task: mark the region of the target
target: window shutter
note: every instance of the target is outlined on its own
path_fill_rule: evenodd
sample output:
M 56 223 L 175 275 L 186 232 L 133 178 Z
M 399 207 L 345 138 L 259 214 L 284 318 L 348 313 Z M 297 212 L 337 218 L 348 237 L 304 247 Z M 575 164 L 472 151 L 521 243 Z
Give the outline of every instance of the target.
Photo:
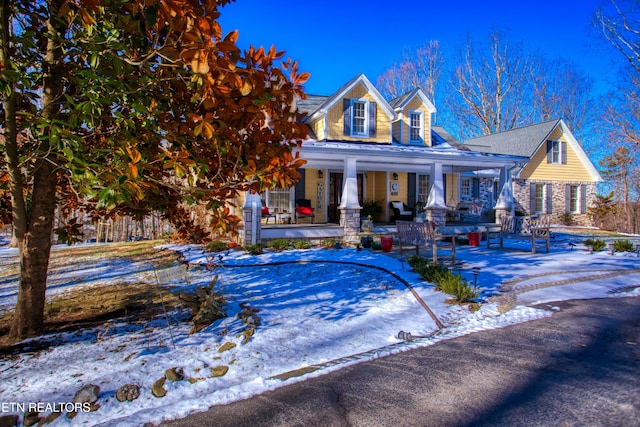
M 586 185 L 582 184 L 584 185 L 580 185 L 580 213 L 584 215 L 587 211 L 587 204 L 586 189 Z
M 407 186 L 408 190 L 407 199 L 409 205 L 412 209 L 417 201 L 417 191 L 416 184 L 417 178 L 416 173 L 408 173 L 408 184 Z
M 553 144 L 552 141 L 548 140 L 546 143 L 547 147 L 546 146 L 547 154 L 547 163 L 552 163 L 552 148 Z
M 306 176 L 306 169 L 297 169 L 300 174 L 300 179 L 296 182 L 294 200 L 297 199 L 305 199 L 305 190 L 306 184 L 305 186 Z
M 529 213 L 532 214 L 536 212 L 535 206 L 536 184 L 531 183 L 533 184 L 530 184 L 530 200 Z
M 377 104 L 374 102 L 369 102 L 369 118 L 368 116 L 369 121 L 368 126 L 369 124 L 369 137 L 375 137 L 376 135 L 377 119 Z
M 546 184 L 545 189 L 546 204 L 546 208 L 545 213 L 550 214 L 552 213 L 552 200 L 553 202 L 552 195 L 552 185 L 550 184 Z
M 561 160 L 562 164 L 567 164 L 567 144 L 565 141 L 561 141 Z
M 479 178 L 473 178 L 472 181 L 472 197 L 477 198 L 481 197 L 480 196 L 480 182 Z
M 344 131 L 344 135 L 349 136 L 350 136 L 351 132 L 351 100 L 347 98 L 343 98 L 343 109 Z
M 565 212 L 570 213 L 571 211 L 571 185 L 567 184 L 565 186 Z

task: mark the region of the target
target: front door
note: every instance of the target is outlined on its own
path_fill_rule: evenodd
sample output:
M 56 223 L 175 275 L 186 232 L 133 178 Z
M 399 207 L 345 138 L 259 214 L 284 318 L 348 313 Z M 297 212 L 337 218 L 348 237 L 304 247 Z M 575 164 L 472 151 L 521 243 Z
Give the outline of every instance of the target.
M 340 214 L 338 209 L 341 199 L 342 195 L 343 183 L 343 173 L 330 173 L 329 180 L 329 198 L 328 217 L 328 221 L 334 223 L 338 223 L 340 218 Z
M 339 223 L 340 217 L 340 213 L 338 206 L 340 205 L 344 183 L 344 177 L 343 173 L 335 173 L 331 172 L 329 176 L 329 198 L 328 217 L 328 221 L 334 223 Z M 363 199 L 364 178 L 363 174 L 357 174 L 358 198 L 360 204 L 362 207 Z

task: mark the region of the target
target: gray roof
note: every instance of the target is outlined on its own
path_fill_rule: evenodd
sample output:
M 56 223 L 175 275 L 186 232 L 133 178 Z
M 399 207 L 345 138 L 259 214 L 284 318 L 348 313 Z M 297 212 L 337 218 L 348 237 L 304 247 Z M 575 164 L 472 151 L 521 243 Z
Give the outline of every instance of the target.
M 301 112 L 306 112 L 309 116 L 315 111 L 327 100 L 328 96 L 314 95 L 307 95 L 307 99 L 301 99 L 297 100 L 296 105 Z
M 412 98 L 418 93 L 419 89 L 420 88 L 416 88 L 396 98 L 392 99 L 389 103 L 390 104 L 392 108 L 396 109 L 397 108 L 403 104 L 408 100 Z
M 431 129 L 432 146 L 439 145 L 443 143 L 447 143 L 453 147 L 463 151 L 473 151 L 464 145 L 441 126 L 432 126 Z
M 546 122 L 527 126 L 511 130 L 470 139 L 462 144 L 472 151 L 497 154 L 515 155 L 520 156 L 531 157 L 546 140 L 559 124 L 561 120 L 557 119 Z

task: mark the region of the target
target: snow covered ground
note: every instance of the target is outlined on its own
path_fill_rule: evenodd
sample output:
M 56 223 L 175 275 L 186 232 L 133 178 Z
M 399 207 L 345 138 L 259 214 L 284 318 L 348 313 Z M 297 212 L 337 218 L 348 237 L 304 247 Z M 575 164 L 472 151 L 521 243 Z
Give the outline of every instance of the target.
M 111 321 L 98 328 L 45 337 L 54 344 L 49 349 L 0 358 L 0 416 L 10 414 L 35 403 L 64 406 L 85 383 L 99 385 L 99 410 L 79 413 L 73 420 L 61 415 L 51 425 L 76 425 L 135 426 L 178 418 L 214 405 L 238 400 L 358 362 L 432 344 L 445 339 L 552 315 L 553 311 L 531 307 L 538 303 L 580 298 L 640 296 L 640 260 L 635 253 L 588 252 L 579 238 L 558 234 L 549 253 L 528 254 L 525 242 L 506 242 L 506 250 L 460 246 L 456 257 L 462 262 L 456 270 L 473 284 L 472 267 L 481 268 L 477 281 L 484 302 L 480 310 L 472 313 L 466 307 L 444 303 L 449 297 L 418 278 L 398 255 L 352 249 L 318 249 L 272 252 L 253 257 L 237 250 L 225 255 L 216 273 L 220 275 L 218 290 L 226 297 L 228 317 L 193 335 L 188 335 L 190 325 L 185 322 L 186 309 L 169 313 L 170 328 L 165 316 L 144 324 Z M 73 286 L 91 286 L 93 282 L 153 281 L 153 272 L 148 266 L 119 261 L 90 262 L 82 269 L 52 274 L 47 297 Z M 182 252 L 191 265 L 188 275 L 190 286 L 210 283 L 213 274 L 200 266 L 207 263 L 206 254 L 197 246 L 170 246 Z M 158 398 L 151 394 L 152 385 L 170 368 L 183 368 L 186 380 L 165 382 L 166 397 Z M 17 282 L 0 279 L 0 312 L 15 305 Z M 121 404 L 115 397 L 116 390 L 127 383 L 141 386 L 140 398 Z M 247 325 L 238 314 L 250 312 L 254 308 L 260 324 L 245 344 Z M 502 314 L 495 299 L 501 289 L 516 297 L 510 310 Z M 405 285 L 395 275 L 410 284 L 446 328 L 441 329 Z M 407 343 L 397 338 L 399 331 L 410 332 L 413 337 L 426 336 Z M 13 253 L 6 246 L 0 249 L 0 268 Z M 225 376 L 215 377 L 213 371 L 221 366 L 229 368 Z M 172 280 L 167 286 L 185 288 L 184 280 Z

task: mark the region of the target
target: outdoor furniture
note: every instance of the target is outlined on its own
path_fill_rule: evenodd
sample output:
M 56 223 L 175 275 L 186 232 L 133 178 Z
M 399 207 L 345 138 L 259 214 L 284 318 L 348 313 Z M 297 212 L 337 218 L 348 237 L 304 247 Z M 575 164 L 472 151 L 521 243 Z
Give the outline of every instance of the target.
M 279 212 L 275 213 L 276 219 L 276 223 L 283 224 L 291 224 L 293 219 L 292 214 L 291 212 L 283 211 L 284 212 Z
M 424 246 L 432 249 L 432 257 L 434 265 L 438 263 L 438 256 L 437 254 L 438 248 L 450 248 L 452 252 L 452 262 L 455 262 L 455 236 L 452 235 L 451 242 L 447 242 L 439 240 L 439 236 L 435 233 L 433 221 L 420 222 L 422 223 L 400 220 L 396 222 L 398 233 L 400 256 L 403 252 L 403 245 L 415 246 L 416 254 L 419 254 L 419 247 Z
M 507 216 L 503 217 L 501 227 L 499 231 L 491 230 L 487 230 L 487 248 L 490 248 L 493 240 L 494 245 L 498 239 L 501 247 L 502 249 L 504 239 L 528 240 L 531 241 L 531 252 L 536 254 L 536 242 L 545 242 L 547 254 L 550 248 L 550 219 L 549 215 L 534 215 L 532 216 L 521 217 Z
M 275 213 L 271 213 L 268 207 L 269 206 L 263 206 L 262 209 L 262 218 L 265 219 L 265 224 L 268 224 L 269 219 L 272 218 L 274 219 L 274 223 L 277 220 L 276 215 Z
M 297 224 L 300 218 L 311 218 L 311 223 L 314 224 L 314 210 L 309 199 L 297 199 L 296 202 L 295 217 L 295 221 Z
M 389 203 L 393 213 L 393 221 L 396 222 L 399 220 L 403 220 L 410 221 L 413 219 L 414 215 L 413 211 L 405 204 L 402 202 L 397 201 L 393 201 Z
M 465 218 L 468 219 L 480 219 L 482 212 L 483 206 L 483 202 L 479 201 L 460 201 L 455 210 L 455 214 L 458 220 L 462 222 Z

